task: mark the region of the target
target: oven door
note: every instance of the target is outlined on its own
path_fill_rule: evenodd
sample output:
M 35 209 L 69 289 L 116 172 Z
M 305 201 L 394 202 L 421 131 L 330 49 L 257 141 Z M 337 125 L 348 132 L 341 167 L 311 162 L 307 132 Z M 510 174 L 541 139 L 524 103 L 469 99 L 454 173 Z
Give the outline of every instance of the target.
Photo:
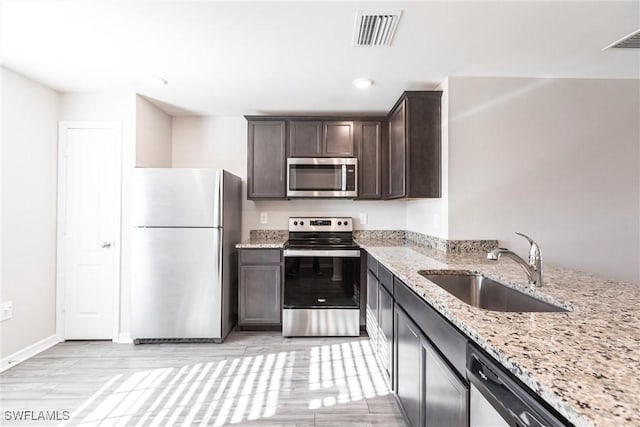
M 360 250 L 328 250 L 284 249 L 285 270 L 283 311 L 283 336 L 359 336 L 360 280 Z
M 357 197 L 357 159 L 347 158 L 288 158 L 287 163 L 287 197 Z

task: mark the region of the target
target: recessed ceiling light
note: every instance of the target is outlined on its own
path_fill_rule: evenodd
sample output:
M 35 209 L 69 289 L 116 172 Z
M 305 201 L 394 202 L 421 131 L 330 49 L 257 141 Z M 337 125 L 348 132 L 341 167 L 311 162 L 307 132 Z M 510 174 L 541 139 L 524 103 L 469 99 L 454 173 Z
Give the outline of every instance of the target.
M 151 77 L 147 77 L 147 83 L 154 86 L 164 86 L 168 84 L 167 80 L 163 78 L 155 76 Z
M 361 89 L 367 88 L 373 85 L 373 80 L 365 78 L 360 78 L 353 81 L 353 85 L 358 88 Z

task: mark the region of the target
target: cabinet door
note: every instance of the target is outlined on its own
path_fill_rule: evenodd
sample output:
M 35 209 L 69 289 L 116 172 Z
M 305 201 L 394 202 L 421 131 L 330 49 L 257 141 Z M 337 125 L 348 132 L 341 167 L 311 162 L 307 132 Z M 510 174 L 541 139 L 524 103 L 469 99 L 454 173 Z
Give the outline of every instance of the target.
M 395 308 L 395 347 L 396 357 L 395 362 L 396 386 L 395 390 L 404 411 L 406 417 L 412 427 L 418 427 L 420 422 L 421 404 L 420 405 L 421 391 L 421 378 L 420 374 L 421 358 L 421 335 L 419 330 L 412 320 L 411 320 L 396 303 Z
M 354 157 L 354 126 L 352 121 L 325 121 L 323 124 L 323 157 Z
M 468 409 L 468 388 L 428 342 L 423 336 L 421 345 L 422 371 L 422 377 L 424 394 L 422 402 L 423 425 L 428 427 L 455 426 L 465 427 L 469 425 Z
M 417 93 L 412 93 L 405 98 L 406 108 L 406 137 L 407 151 L 406 192 L 405 196 L 411 198 L 420 197 L 428 198 L 441 197 L 441 91 L 424 91 Z
M 378 326 L 377 322 L 378 312 L 378 281 L 371 271 L 367 270 L 367 295 L 366 318 L 366 331 L 369 336 L 373 351 L 376 352 L 378 344 Z
M 286 194 L 285 176 L 286 168 L 286 126 L 284 121 L 249 121 L 248 126 L 248 186 L 247 195 L 248 199 L 265 198 L 284 198 Z
M 358 151 L 358 173 L 359 177 L 358 186 L 358 199 L 380 199 L 382 196 L 382 141 L 381 129 L 382 125 L 380 122 L 362 122 L 357 124 L 357 130 L 356 134 Z
M 322 122 L 318 121 L 295 121 L 289 121 L 289 157 L 322 157 L 323 152 L 322 147 Z
M 391 115 L 389 121 L 389 182 L 388 199 L 398 198 L 406 196 L 406 114 L 406 99 L 396 107 Z
M 383 286 L 378 286 L 378 322 L 379 326 L 378 343 L 378 356 L 383 367 L 388 383 L 392 385 L 393 373 L 393 300 L 391 295 Z
M 240 273 L 239 324 L 276 324 L 281 323 L 282 302 L 281 301 L 281 265 L 244 265 L 240 266 Z

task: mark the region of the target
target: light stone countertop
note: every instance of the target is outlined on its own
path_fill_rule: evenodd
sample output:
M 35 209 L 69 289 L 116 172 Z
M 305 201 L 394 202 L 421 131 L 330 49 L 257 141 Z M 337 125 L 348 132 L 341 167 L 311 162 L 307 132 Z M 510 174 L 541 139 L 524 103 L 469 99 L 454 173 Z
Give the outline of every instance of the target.
M 236 248 L 247 249 L 258 249 L 283 248 L 288 238 L 288 230 L 250 230 L 250 239 L 241 242 L 236 244 Z
M 247 249 L 260 249 L 279 248 L 283 248 L 284 245 L 288 238 L 281 239 L 273 238 L 252 238 L 236 244 L 236 248 Z
M 526 275 L 513 260 L 487 261 L 485 253 L 450 254 L 425 248 L 402 240 L 379 240 L 360 238 L 358 243 L 477 344 L 485 350 L 571 422 L 579 426 L 607 426 L 640 425 L 640 286 L 598 278 L 588 274 L 545 265 L 543 276 L 546 283 L 535 292 L 536 296 L 571 309 L 569 313 L 513 313 L 489 311 L 469 306 L 417 273 L 421 270 L 461 270 L 479 272 L 521 289 L 526 285 Z

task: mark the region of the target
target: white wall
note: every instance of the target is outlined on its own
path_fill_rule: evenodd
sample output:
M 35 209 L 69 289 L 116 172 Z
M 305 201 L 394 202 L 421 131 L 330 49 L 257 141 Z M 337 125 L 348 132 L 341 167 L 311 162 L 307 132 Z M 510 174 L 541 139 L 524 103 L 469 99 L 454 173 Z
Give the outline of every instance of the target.
M 250 229 L 286 229 L 288 216 L 321 215 L 343 215 L 358 218 L 360 213 L 368 213 L 368 225 L 361 225 L 357 220 L 354 225 L 359 229 L 406 229 L 405 202 L 390 202 L 334 200 L 256 201 L 246 201 L 247 140 L 247 121 L 242 117 L 173 117 L 173 152 L 172 161 L 173 167 L 200 167 L 223 168 L 243 178 L 243 239 L 248 238 Z M 260 224 L 260 212 L 268 213 L 268 224 Z
M 136 167 L 171 167 L 172 147 L 172 117 L 140 95 L 136 95 Z
M 451 77 L 449 85 L 449 239 L 499 239 L 502 245 L 515 249 L 522 255 L 526 254 L 527 242 L 512 233 L 518 231 L 528 234 L 540 243 L 546 262 L 591 272 L 606 277 L 639 283 L 640 276 L 640 80 L 597 80 Z
M 121 294 L 120 331 L 126 335 L 122 338 L 127 338 L 130 328 L 130 321 L 131 263 L 131 181 L 132 171 L 135 163 L 136 145 L 136 96 L 132 94 L 106 94 L 71 93 L 62 95 L 60 120 L 67 121 L 116 121 L 122 123 L 122 175 L 121 224 L 121 272 L 120 285 Z
M 172 129 L 172 163 L 174 167 L 195 167 L 224 169 L 244 179 L 246 175 L 247 161 L 246 157 L 247 149 L 247 127 L 246 120 L 242 117 L 237 116 L 225 117 L 174 117 Z
M 13 318 L 0 323 L 0 358 L 6 357 L 55 334 L 56 237 L 57 124 L 59 109 L 59 94 L 52 90 L 7 69 L 0 68 L 2 87 L 2 162 L 1 166 L 2 184 L 2 227 L 1 301 L 13 301 Z

